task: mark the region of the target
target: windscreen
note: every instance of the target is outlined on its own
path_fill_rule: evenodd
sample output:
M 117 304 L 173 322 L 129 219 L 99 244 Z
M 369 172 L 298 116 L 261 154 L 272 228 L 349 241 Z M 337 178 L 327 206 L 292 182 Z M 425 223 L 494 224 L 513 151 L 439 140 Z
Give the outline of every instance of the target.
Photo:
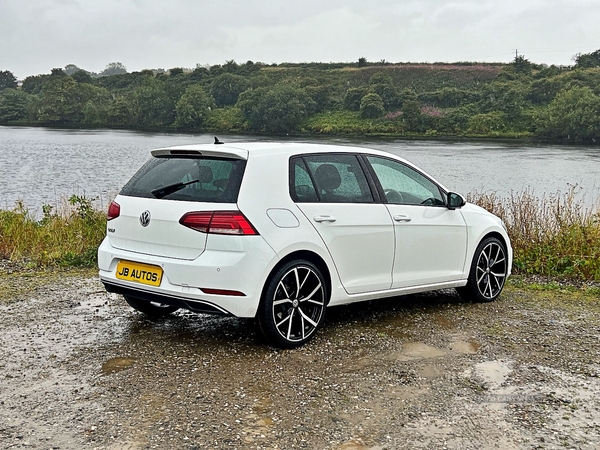
M 245 160 L 218 158 L 181 158 L 155 157 L 148 160 L 145 164 L 122 189 L 120 195 L 136 197 L 184 201 L 210 202 L 217 203 L 236 203 L 246 162 Z

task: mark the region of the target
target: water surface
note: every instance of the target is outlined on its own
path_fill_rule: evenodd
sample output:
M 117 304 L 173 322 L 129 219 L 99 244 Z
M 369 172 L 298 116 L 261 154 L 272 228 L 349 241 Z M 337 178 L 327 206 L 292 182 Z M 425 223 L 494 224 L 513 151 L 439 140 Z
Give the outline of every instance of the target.
M 19 127 L 0 127 L 0 208 L 12 208 L 18 199 L 35 212 L 44 204 L 58 206 L 72 194 L 85 195 L 96 199 L 97 204 L 103 209 L 141 165 L 149 158 L 151 149 L 167 146 L 197 143 L 213 143 L 212 135 L 171 134 L 108 130 L 71 130 Z M 380 149 L 399 155 L 418 165 L 448 188 L 461 193 L 476 191 L 495 191 L 502 195 L 529 188 L 540 194 L 567 190 L 571 184 L 579 184 L 587 199 L 598 197 L 600 186 L 600 150 L 594 147 L 492 143 L 421 141 L 390 139 L 302 138 L 296 141 L 355 145 Z M 253 136 L 233 135 L 219 137 L 226 142 L 269 140 L 291 140 L 283 138 L 261 138 Z

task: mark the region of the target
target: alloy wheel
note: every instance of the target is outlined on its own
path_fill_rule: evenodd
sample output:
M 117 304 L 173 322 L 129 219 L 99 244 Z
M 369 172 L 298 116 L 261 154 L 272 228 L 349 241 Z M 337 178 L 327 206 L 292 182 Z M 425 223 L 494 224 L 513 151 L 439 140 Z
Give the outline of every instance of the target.
M 481 251 L 478 258 L 475 275 L 477 287 L 480 294 L 487 300 L 492 300 L 499 294 L 503 287 L 507 274 L 507 262 L 504 249 L 499 243 L 494 240 L 487 243 Z
M 281 338 L 290 343 L 306 341 L 316 330 L 319 326 L 324 312 L 326 296 L 325 289 L 321 277 L 311 267 L 304 265 L 296 265 L 282 275 L 277 284 L 272 300 L 272 316 L 275 327 Z

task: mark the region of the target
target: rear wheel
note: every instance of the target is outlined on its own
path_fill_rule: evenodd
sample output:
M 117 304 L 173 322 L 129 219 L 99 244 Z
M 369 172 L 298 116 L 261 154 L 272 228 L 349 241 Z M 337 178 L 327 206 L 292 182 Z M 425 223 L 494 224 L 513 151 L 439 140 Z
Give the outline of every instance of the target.
M 261 331 L 265 337 L 272 345 L 283 348 L 294 348 L 302 345 L 310 340 L 323 323 L 328 295 L 328 290 L 320 270 L 311 262 L 303 260 L 295 260 L 285 264 L 274 273 L 267 283 L 257 316 Z
M 173 306 L 141 300 L 137 298 L 124 295 L 125 300 L 131 307 L 140 312 L 141 312 L 154 319 L 166 316 L 174 312 L 179 308 Z
M 457 288 L 457 292 L 465 299 L 481 302 L 490 302 L 496 299 L 500 294 L 503 288 L 508 272 L 506 250 L 503 243 L 498 238 L 488 237 L 481 242 L 477 248 L 472 262 L 467 285 L 463 287 Z

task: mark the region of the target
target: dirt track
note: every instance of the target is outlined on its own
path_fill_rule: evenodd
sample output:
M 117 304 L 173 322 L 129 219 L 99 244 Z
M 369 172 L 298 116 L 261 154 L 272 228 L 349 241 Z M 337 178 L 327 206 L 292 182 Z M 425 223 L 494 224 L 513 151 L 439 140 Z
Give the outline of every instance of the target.
M 309 345 L 293 351 L 278 351 L 263 345 L 250 321 L 178 313 L 164 321 L 152 322 L 130 309 L 120 297 L 105 293 L 94 276 L 19 272 L 0 275 L 0 448 L 81 449 L 170 449 L 233 448 L 383 449 L 424 448 L 478 449 L 562 448 L 593 449 L 600 448 L 600 297 L 578 292 L 562 292 L 509 287 L 495 304 L 466 304 L 450 290 L 430 295 L 411 296 L 329 309 L 325 326 Z

